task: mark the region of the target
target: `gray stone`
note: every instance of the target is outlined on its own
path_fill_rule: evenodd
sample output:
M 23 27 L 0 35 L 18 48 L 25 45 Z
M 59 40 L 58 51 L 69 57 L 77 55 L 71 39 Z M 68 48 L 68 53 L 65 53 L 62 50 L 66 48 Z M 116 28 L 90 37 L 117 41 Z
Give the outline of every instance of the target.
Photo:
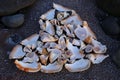
M 24 15 L 22 14 L 17 14 L 15 15 L 14 15 L 2 17 L 1 22 L 2 20 L 3 24 L 7 26 L 8 27 L 15 28 L 21 26 L 24 22 Z
M 36 0 L 0 0 L 0 16 L 2 16 L 14 13 L 19 10 L 28 6 L 34 3 Z
M 112 17 L 106 17 L 108 18 L 104 19 L 101 23 L 102 28 L 106 34 L 110 35 L 115 36 L 119 35 L 120 31 L 120 28 L 118 23 L 117 22 L 116 18 Z

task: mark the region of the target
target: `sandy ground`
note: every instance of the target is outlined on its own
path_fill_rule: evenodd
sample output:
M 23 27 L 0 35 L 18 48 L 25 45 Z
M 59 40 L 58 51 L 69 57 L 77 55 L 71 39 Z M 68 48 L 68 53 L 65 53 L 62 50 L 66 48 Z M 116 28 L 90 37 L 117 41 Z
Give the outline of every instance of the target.
M 120 80 L 120 69 L 117 69 L 116 64 L 115 66 L 111 59 L 111 56 L 115 54 L 117 50 L 120 45 L 120 42 L 112 39 L 103 32 L 97 19 L 95 16 L 98 14 L 102 12 L 102 11 L 97 8 L 94 0 L 37 0 L 35 4 L 32 6 L 24 10 L 21 10 L 20 13 L 24 13 L 25 15 L 25 22 L 20 28 L 16 29 L 0 29 L 0 80 Z M 9 60 L 8 58 L 9 54 L 9 50 L 10 52 L 13 47 L 15 45 L 7 42 L 6 43 L 6 38 L 11 34 L 19 34 L 17 35 L 21 36 L 21 40 L 29 36 L 34 33 L 37 33 L 39 30 L 39 26 L 38 22 L 40 15 L 52 8 L 52 4 L 53 2 L 57 3 L 72 9 L 76 10 L 76 11 L 80 16 L 82 19 L 88 21 L 89 25 L 93 31 L 96 35 L 98 39 L 98 41 L 102 42 L 102 43 L 107 45 L 108 49 L 107 53 L 110 54 L 110 57 L 108 58 L 100 64 L 96 65 L 92 65 L 87 71 L 76 73 L 71 73 L 64 69 L 60 72 L 55 74 L 47 74 L 39 72 L 35 73 L 26 73 L 17 69 L 13 63 L 13 60 Z M 0 26 L 3 27 L 5 27 L 1 24 Z

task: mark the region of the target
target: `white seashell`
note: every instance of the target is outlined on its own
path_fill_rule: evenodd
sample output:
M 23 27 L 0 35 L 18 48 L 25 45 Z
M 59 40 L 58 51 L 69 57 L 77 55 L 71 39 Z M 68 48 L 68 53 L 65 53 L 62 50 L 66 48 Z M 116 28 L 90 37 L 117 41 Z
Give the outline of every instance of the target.
M 80 41 L 81 45 L 80 50 L 82 50 L 86 48 L 86 47 L 85 43 L 81 40 Z
M 54 19 L 55 11 L 55 9 L 52 9 L 50 10 L 46 13 L 41 16 L 40 18 L 45 20 L 49 20 Z
M 93 64 L 98 64 L 102 62 L 102 61 L 108 57 L 109 57 L 109 55 L 97 54 L 89 54 L 85 56 L 89 58 L 88 59 L 92 61 Z
M 78 46 L 82 45 L 81 44 L 80 40 L 74 39 L 73 38 L 72 44 Z
M 25 46 L 23 49 L 24 52 L 27 53 L 31 53 L 32 51 L 32 49 L 28 47 Z
M 40 35 L 42 43 L 43 42 L 53 42 L 58 40 L 49 34 L 44 32 L 41 32 L 40 30 Z
M 47 65 L 48 57 L 47 55 L 40 55 L 40 60 L 42 64 Z
M 20 44 L 27 46 L 30 46 L 33 47 L 31 46 L 36 47 L 37 44 L 36 43 L 39 37 L 39 35 L 38 34 L 34 34 L 29 37 L 20 42 Z
M 64 25 L 63 30 L 66 32 L 67 36 L 71 37 L 75 37 L 73 33 L 71 33 L 71 32 L 67 26 L 65 26 Z
M 74 31 L 75 35 L 81 40 L 84 41 L 88 36 L 88 35 L 85 29 L 81 27 L 78 25 L 78 26 Z
M 85 59 L 82 58 L 82 59 L 76 61 L 72 64 L 67 64 L 66 62 L 65 67 L 66 69 L 71 72 L 79 72 L 84 71 L 88 69 L 90 67 L 91 63 L 89 60 Z
M 85 52 L 88 53 L 92 52 L 93 48 L 93 46 L 88 44 L 85 49 Z
M 55 35 L 55 31 L 53 26 L 47 19 L 46 24 L 46 26 L 45 31 L 49 33 L 51 35 Z
M 60 58 L 60 56 L 62 53 L 62 51 L 58 49 L 54 49 L 50 52 L 49 59 L 50 63 L 53 63 L 59 56 Z
M 21 61 L 15 60 L 15 62 L 13 63 L 15 63 L 17 68 L 23 71 L 28 72 L 38 72 L 41 68 L 41 64 L 36 62 L 30 63 L 25 63 Z
M 59 36 L 63 34 L 63 31 L 62 26 L 56 26 L 56 34 Z
M 48 73 L 53 73 L 60 72 L 62 70 L 63 64 L 59 64 L 57 61 L 53 63 L 50 63 L 46 66 L 42 65 L 41 68 L 41 72 Z
M 42 19 L 39 20 L 40 28 L 41 30 L 45 31 L 46 26 L 45 21 L 44 23 Z
M 57 46 L 61 49 L 65 49 L 66 48 L 66 44 L 65 40 L 66 36 L 64 35 L 60 36 L 60 37 L 58 41 L 58 45 L 60 46 Z
M 26 56 L 27 57 L 31 59 L 31 61 L 37 61 L 35 62 L 39 61 L 39 59 L 38 55 L 34 52 L 30 53 L 27 53 Z M 25 57 L 24 56 L 24 58 L 25 58 Z
M 23 51 L 22 46 L 20 45 L 16 45 L 11 52 L 9 56 L 9 59 L 19 59 L 24 57 L 26 53 L 24 52 Z
M 93 39 L 92 39 L 93 51 L 96 53 L 105 53 L 107 49 L 108 48 L 104 45 L 103 45 L 99 42 Z
M 72 42 L 71 44 L 67 38 L 66 45 L 69 51 L 70 50 L 71 51 L 73 55 L 69 58 L 72 59 L 79 59 L 83 57 L 84 55 L 80 53 L 78 48 L 77 47 L 72 45 Z
M 82 22 L 80 18 L 79 17 L 79 16 L 74 15 L 72 16 L 71 16 L 61 21 L 61 23 L 65 25 L 69 24 L 76 25 L 82 25 Z
M 96 39 L 96 37 L 94 33 L 89 27 L 87 21 L 83 21 L 83 28 L 86 29 L 87 32 L 89 36 L 90 36 L 95 39 Z

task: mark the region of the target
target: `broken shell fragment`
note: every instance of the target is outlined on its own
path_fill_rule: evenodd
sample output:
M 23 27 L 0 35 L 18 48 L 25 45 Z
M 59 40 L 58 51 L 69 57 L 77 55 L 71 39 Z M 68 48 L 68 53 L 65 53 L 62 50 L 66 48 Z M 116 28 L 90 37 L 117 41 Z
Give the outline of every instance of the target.
M 59 64 L 57 61 L 53 63 L 49 63 L 47 66 L 41 65 L 41 72 L 48 73 L 53 73 L 60 72 L 62 70 L 63 64 Z
M 46 26 L 45 31 L 49 33 L 50 35 L 54 35 L 55 33 L 55 31 L 53 26 L 47 19 L 46 24 Z
M 9 56 L 9 59 L 19 59 L 24 57 L 26 53 L 24 52 L 23 51 L 22 46 L 20 45 L 16 45 L 13 49 Z
M 34 44 L 38 39 L 39 38 L 39 34 L 33 34 L 33 35 L 23 40 L 20 44 L 27 46 L 30 45 Z
M 36 62 L 30 63 L 25 63 L 21 61 L 15 60 L 16 67 L 21 70 L 27 72 L 38 72 L 41 68 L 41 64 Z
M 81 19 L 77 16 L 71 16 L 61 21 L 61 23 L 66 25 L 67 24 L 78 25 L 82 25 L 82 23 Z
M 50 53 L 49 59 L 51 64 L 53 62 L 63 53 L 61 51 L 57 49 L 53 49 Z
M 45 20 L 49 20 L 54 19 L 55 11 L 55 9 L 52 9 L 50 10 L 46 13 L 41 16 L 40 18 Z
M 85 59 L 81 59 L 76 61 L 72 64 L 67 64 L 66 62 L 65 67 L 69 72 L 80 72 L 86 70 L 90 67 L 91 63 L 89 60 Z
M 48 55 L 40 55 L 40 60 L 43 65 L 47 65 L 48 57 Z
M 106 46 L 101 44 L 101 43 L 96 40 L 92 39 L 93 51 L 96 53 L 105 53 L 107 49 L 107 47 Z
M 44 32 L 40 32 L 41 40 L 43 42 L 53 42 L 58 40 L 49 34 Z
M 98 64 L 102 62 L 102 61 L 108 57 L 110 56 L 108 55 L 96 54 L 89 54 L 85 56 L 88 57 L 89 60 L 91 60 L 93 64 Z

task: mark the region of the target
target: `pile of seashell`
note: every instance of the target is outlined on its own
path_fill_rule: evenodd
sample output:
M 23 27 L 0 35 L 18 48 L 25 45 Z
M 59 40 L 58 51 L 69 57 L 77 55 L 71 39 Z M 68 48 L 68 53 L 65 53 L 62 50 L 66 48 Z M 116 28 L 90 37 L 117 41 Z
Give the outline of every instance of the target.
M 53 4 L 53 8 L 55 8 L 50 10 L 49 11 L 41 16 L 39 21 L 40 27 L 40 29 L 39 34 L 34 34 L 20 42 L 21 43 L 15 46 L 10 54 L 9 58 L 11 59 L 15 59 L 15 61 L 16 67 L 20 69 L 21 70 L 28 72 L 36 72 L 40 71 L 46 73 L 54 73 L 59 72 L 62 70 L 63 66 L 70 72 L 80 72 L 86 70 L 90 67 L 91 63 L 93 64 L 97 64 L 102 62 L 103 60 L 109 56 L 110 55 L 103 54 L 105 53 L 107 49 L 105 45 L 103 45 L 98 41 L 97 40 L 95 35 L 88 26 L 87 22 L 86 21 L 82 21 L 78 15 L 74 10 L 69 9 L 57 4 Z

